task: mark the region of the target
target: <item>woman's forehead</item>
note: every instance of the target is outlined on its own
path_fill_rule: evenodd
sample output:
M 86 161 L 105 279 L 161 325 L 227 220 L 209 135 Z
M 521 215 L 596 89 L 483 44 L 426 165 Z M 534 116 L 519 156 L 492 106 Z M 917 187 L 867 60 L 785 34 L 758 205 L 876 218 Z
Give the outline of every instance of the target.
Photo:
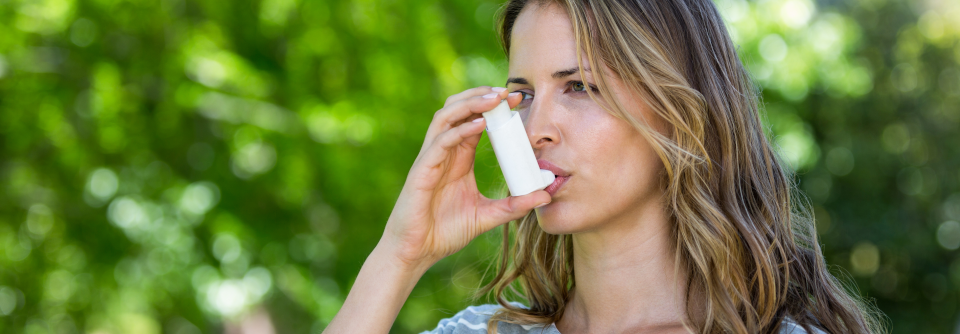
M 555 3 L 550 2 L 542 6 L 532 3 L 523 9 L 515 22 L 511 35 L 511 40 L 509 64 L 511 77 L 519 76 L 530 77 L 544 75 L 548 76 L 558 69 L 565 69 L 577 65 L 576 56 L 576 44 L 570 20 L 564 9 Z

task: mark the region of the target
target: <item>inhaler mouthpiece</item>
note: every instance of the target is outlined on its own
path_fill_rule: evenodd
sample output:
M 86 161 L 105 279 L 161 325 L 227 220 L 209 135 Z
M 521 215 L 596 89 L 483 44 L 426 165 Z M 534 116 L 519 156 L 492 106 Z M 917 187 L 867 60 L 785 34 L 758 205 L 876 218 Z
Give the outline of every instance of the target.
M 547 187 L 555 180 L 555 176 L 550 170 L 540 170 L 518 112 L 510 110 L 506 100 L 502 100 L 498 106 L 491 110 L 483 113 L 487 123 L 486 131 L 504 176 L 511 196 L 521 196 Z

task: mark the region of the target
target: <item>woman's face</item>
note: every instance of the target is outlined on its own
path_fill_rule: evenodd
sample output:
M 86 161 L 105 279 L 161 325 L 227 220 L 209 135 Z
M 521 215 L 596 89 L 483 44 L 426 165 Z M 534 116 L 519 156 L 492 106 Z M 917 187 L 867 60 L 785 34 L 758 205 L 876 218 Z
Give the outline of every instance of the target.
M 585 67 L 585 81 L 581 81 L 572 26 L 564 10 L 555 4 L 540 7 L 531 3 L 524 8 L 515 22 L 511 37 L 512 43 L 509 56 L 508 90 L 523 92 L 524 99 L 518 107 L 537 159 L 549 161 L 570 175 L 564 184 L 555 192 L 551 203 L 536 210 L 541 228 L 550 234 L 567 234 L 592 231 L 613 224 L 636 224 L 644 210 L 659 202 L 661 192 L 657 180 L 662 164 L 650 145 L 634 127 L 608 113 L 586 93 L 586 89 L 594 89 L 596 85 L 590 69 Z M 632 96 L 618 79 L 605 68 L 606 77 L 612 85 L 610 89 L 629 112 L 653 121 L 653 116 L 638 98 Z

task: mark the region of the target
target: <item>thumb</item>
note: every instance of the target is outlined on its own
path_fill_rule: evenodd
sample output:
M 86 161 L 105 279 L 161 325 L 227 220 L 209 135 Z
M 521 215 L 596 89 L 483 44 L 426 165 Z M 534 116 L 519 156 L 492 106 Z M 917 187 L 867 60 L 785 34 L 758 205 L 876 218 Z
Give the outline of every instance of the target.
M 549 203 L 552 199 L 548 192 L 542 190 L 538 190 L 531 193 L 520 196 L 512 196 L 502 199 L 485 199 L 480 211 L 478 219 L 482 227 L 486 231 L 503 224 L 523 217 L 533 209 L 539 205 Z

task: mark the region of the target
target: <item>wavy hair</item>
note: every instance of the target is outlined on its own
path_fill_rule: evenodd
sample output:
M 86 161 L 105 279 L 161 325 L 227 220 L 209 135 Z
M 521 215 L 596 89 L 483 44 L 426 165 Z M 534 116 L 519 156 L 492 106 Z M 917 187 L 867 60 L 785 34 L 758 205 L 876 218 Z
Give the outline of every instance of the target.
M 760 117 L 759 94 L 743 66 L 719 14 L 711 0 L 535 0 L 539 4 L 554 3 L 565 9 L 573 26 L 580 69 L 585 59 L 592 69 L 607 67 L 618 78 L 609 78 L 601 71 L 593 71 L 600 94 L 587 93 L 611 114 L 630 123 L 650 142 L 663 164 L 662 183 L 670 219 L 677 269 L 686 272 L 686 313 L 699 315 L 685 320 L 685 325 L 699 333 L 775 333 L 788 316 L 809 331 L 813 326 L 831 333 L 884 333 L 877 309 L 845 290 L 843 284 L 828 271 L 820 249 L 809 205 L 793 183 L 792 173 L 779 159 L 765 133 Z M 552 235 L 541 230 L 534 210 L 523 218 L 504 225 L 501 251 L 492 281 L 479 289 L 476 298 L 492 293 L 503 308 L 490 318 L 487 333 L 496 333 L 498 321 L 520 324 L 548 324 L 561 319 L 574 281 L 572 235 Z M 638 119 L 609 93 L 609 80 L 620 80 L 669 126 L 666 136 L 652 129 L 645 119 Z M 499 12 L 499 33 L 503 49 L 509 57 L 512 27 L 528 0 L 510 0 Z M 507 292 L 528 300 L 529 308 L 515 307 L 505 299 Z

